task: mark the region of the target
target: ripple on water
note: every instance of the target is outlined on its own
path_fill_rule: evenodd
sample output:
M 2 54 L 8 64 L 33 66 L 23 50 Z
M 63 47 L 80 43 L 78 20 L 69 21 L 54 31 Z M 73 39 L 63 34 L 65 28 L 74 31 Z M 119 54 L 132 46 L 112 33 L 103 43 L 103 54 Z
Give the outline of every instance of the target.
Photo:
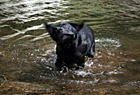
M 24 0 L 20 1 L 15 2 L 17 3 L 10 1 L 0 1 L 3 3 L 1 7 L 2 11 L 1 10 L 1 14 L 6 15 L 1 18 L 1 24 L 7 24 L 13 29 L 11 30 L 16 30 L 19 32 L 17 33 L 10 32 L 10 34 L 4 35 L 0 35 L 2 36 L 1 38 L 2 40 L 6 40 L 12 38 L 21 34 L 23 34 L 24 37 L 18 38 L 21 39 L 26 37 L 30 37 L 28 36 L 24 36 L 26 32 L 31 32 L 29 31 L 35 30 L 35 31 L 42 28 L 42 26 L 44 30 L 44 27 L 42 23 L 46 18 L 46 21 L 48 17 L 51 18 L 57 18 L 56 14 L 57 16 L 61 15 L 63 14 L 58 14 L 57 11 L 64 11 L 66 7 L 61 4 L 64 4 L 68 1 L 61 1 L 63 0 L 57 1 L 59 0 L 47 1 L 39 1 L 37 0 L 33 1 Z M 45 38 L 41 36 L 44 34 L 41 35 L 39 37 L 39 35 L 34 39 L 32 40 L 34 41 L 39 40 Z M 38 23 L 38 25 L 35 24 Z M 14 24 L 9 24 L 12 23 Z M 24 27 L 23 25 L 24 23 Z
M 70 91 L 75 91 L 74 95 L 75 94 L 79 94 L 78 92 L 88 95 L 95 93 L 95 95 L 108 94 L 118 92 L 118 93 L 123 92 L 122 95 L 129 94 L 133 92 L 136 95 L 139 90 L 139 54 L 140 56 L 139 50 L 140 46 L 139 41 L 140 37 L 139 32 L 140 12 L 140 0 L 87 0 L 23 0 L 0 0 L 0 61 L 1 65 L 0 68 L 0 72 L 10 80 L 14 80 L 26 82 L 37 83 L 45 85 L 50 84 L 58 88 L 53 90 L 63 92 L 60 94 L 71 94 Z M 55 42 L 51 39 L 45 29 L 43 23 L 47 22 L 50 24 L 56 24 L 60 22 L 66 22 L 64 21 L 79 22 L 83 22 L 91 27 L 95 31 L 96 51 L 94 58 L 86 58 L 85 68 L 82 70 L 63 72 L 57 70 L 54 64 L 56 60 Z M 9 91 L 9 89 L 3 92 L 10 92 L 12 88 L 11 86 Z M 20 90 L 15 88 L 14 88 L 15 91 Z M 89 90 L 91 93 L 89 94 Z

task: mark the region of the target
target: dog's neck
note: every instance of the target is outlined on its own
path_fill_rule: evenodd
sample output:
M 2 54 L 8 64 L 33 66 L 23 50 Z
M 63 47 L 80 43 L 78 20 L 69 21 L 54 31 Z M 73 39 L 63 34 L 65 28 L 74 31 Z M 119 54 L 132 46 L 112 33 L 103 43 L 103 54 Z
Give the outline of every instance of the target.
M 64 50 L 68 50 L 73 47 L 73 42 L 68 42 L 61 44 L 62 45 L 58 44 L 56 45 L 60 47 Z

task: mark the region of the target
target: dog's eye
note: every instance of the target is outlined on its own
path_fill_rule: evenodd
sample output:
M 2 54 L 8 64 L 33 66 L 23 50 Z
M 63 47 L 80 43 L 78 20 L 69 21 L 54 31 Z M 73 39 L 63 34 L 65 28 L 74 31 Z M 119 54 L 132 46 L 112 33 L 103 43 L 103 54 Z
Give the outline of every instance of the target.
M 60 33 L 60 30 L 54 30 L 58 33 Z
M 63 31 L 64 30 L 60 28 L 59 31 Z
M 58 28 L 57 27 L 56 32 L 60 33 L 60 32 L 64 30 L 60 28 Z

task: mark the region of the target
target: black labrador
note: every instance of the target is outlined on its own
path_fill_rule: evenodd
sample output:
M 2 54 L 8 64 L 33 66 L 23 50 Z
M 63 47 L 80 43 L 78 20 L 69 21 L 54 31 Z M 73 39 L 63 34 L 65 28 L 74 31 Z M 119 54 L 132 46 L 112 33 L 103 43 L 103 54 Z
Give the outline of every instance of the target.
M 45 23 L 46 28 L 48 32 L 54 41 L 56 41 L 57 45 L 56 51 L 57 57 L 56 64 L 55 62 L 56 67 L 60 67 L 60 68 L 64 66 L 70 67 L 71 65 L 76 63 L 77 65 L 76 69 L 80 69 L 84 68 L 85 58 L 85 56 L 92 57 L 94 57 L 95 48 L 94 31 L 89 27 L 87 25 L 74 23 L 72 22 L 61 22 L 58 26 L 50 24 Z

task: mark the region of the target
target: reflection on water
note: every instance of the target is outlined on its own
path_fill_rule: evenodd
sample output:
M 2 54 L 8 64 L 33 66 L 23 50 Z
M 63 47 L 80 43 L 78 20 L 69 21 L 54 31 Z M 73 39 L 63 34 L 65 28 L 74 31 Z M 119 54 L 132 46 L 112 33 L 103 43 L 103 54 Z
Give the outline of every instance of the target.
M 44 94 L 71 94 L 77 94 L 98 95 L 110 94 L 113 95 L 123 95 L 130 94 L 139 95 L 140 93 L 139 88 L 140 90 L 140 57 L 139 59 L 140 53 L 140 1 L 138 0 L 83 0 L 81 1 L 69 0 L 7 0 L 1 0 L 0 3 L 0 65 L 1 63 L 0 70 L 0 94 L 32 94 L 30 95 L 39 94 L 37 95 Z M 56 60 L 55 47 L 55 43 L 50 37 L 46 31 L 43 23 L 46 22 L 56 24 L 63 21 L 82 22 L 88 25 L 95 30 L 96 49 L 96 53 L 94 58 L 86 58 L 86 61 L 84 70 L 77 70 L 79 71 L 70 70 L 67 72 L 59 71 L 55 68 L 54 64 Z

